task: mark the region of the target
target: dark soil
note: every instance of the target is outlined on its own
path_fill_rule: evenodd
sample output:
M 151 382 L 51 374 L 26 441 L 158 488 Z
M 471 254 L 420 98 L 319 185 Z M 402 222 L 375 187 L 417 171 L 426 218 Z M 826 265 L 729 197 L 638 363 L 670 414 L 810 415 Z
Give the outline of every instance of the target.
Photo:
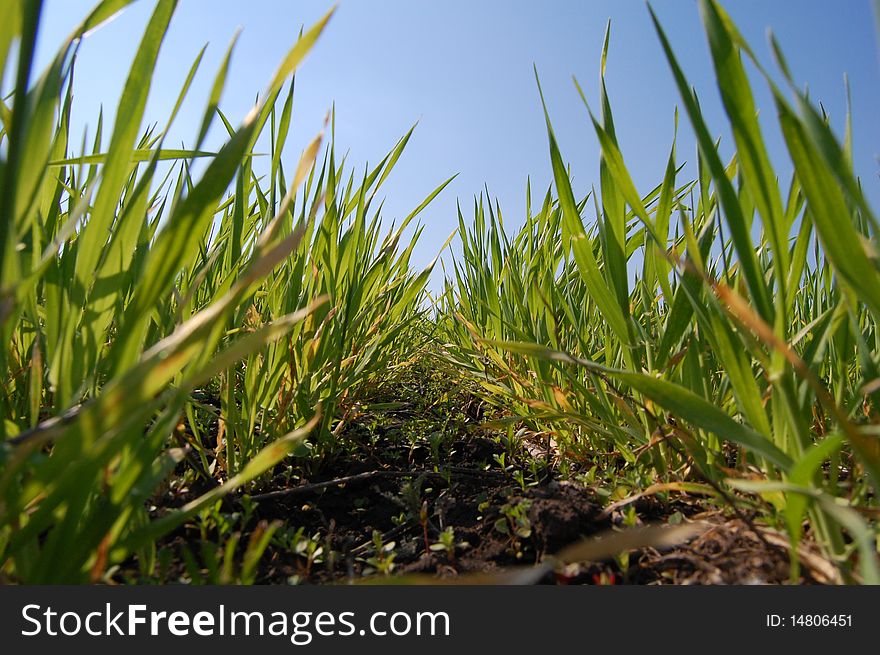
M 309 473 L 310 464 L 278 470 L 269 485 L 248 497 L 227 497 L 210 518 L 188 523 L 163 539 L 154 572 L 146 577 L 133 560 L 115 574 L 118 581 L 217 582 L 217 556 L 231 537 L 241 536 L 234 551 L 239 561 L 256 526 L 277 526 L 252 580 L 258 583 L 336 584 L 364 581 L 389 581 L 388 575 L 415 582 L 503 582 L 503 572 L 533 567 L 571 543 L 632 525 L 699 522 L 702 532 L 686 543 L 661 551 L 646 546 L 610 560 L 547 567 L 536 581 L 547 584 L 780 584 L 790 582 L 789 547 L 783 535 L 757 524 L 753 516 L 682 493 L 665 499 L 646 495 L 608 512 L 609 498 L 576 483 L 555 479 L 551 467 L 535 467 L 534 449 L 512 458 L 509 445 L 485 428 L 478 404 L 467 402 L 452 429 L 454 437 L 441 443 L 402 438 L 410 428 L 430 430 L 433 418 L 425 422 L 425 407 L 395 411 L 388 421 L 365 415 L 352 421 L 342 436 L 357 445 L 323 462 L 317 472 Z M 807 545 L 801 548 L 800 584 L 837 582 L 836 572 Z M 153 500 L 155 516 L 202 493 L 210 483 L 196 480 L 186 489 L 169 489 Z

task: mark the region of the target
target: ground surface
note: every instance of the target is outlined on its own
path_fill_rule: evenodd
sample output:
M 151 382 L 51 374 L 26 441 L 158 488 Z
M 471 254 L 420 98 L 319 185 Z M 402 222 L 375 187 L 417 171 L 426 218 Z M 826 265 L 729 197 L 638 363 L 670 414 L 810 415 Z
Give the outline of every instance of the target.
M 482 404 L 475 398 L 437 396 L 436 390 L 403 387 L 398 395 L 410 399 L 383 403 L 383 411 L 352 412 L 339 435 L 351 446 L 318 463 L 279 469 L 273 479 L 251 496 L 228 497 L 213 510 L 166 537 L 159 546 L 155 564 L 144 572 L 142 562 L 129 562 L 113 574 L 118 582 L 237 582 L 318 584 L 366 581 L 493 582 L 505 571 L 532 566 L 577 540 L 637 525 L 694 522 L 703 526 L 697 537 L 662 551 L 646 546 L 607 560 L 557 566 L 534 581 L 544 584 L 772 584 L 791 582 L 787 542 L 781 534 L 761 524 L 752 514 L 686 494 L 646 496 L 612 504 L 606 495 L 582 483 L 559 479 L 536 449 L 519 448 L 485 426 Z M 800 583 L 835 583 L 836 573 L 807 543 L 802 549 Z M 249 577 L 239 577 L 246 546 L 253 533 L 271 524 L 277 528 Z M 156 515 L 204 490 L 203 482 L 188 488 L 168 488 L 154 500 Z

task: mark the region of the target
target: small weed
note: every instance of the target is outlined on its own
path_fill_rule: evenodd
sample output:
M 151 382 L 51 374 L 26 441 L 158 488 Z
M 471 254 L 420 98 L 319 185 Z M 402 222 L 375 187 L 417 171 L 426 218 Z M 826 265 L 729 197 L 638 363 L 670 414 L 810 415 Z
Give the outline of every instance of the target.
M 383 544 L 382 535 L 378 530 L 374 530 L 372 535 L 374 554 L 365 560 L 368 565 L 375 571 L 382 575 L 387 576 L 391 575 L 395 567 L 394 561 L 396 556 L 394 550 L 397 542 L 391 541 Z M 368 569 L 363 573 L 368 574 L 372 571 Z
M 507 503 L 500 508 L 502 516 L 496 520 L 494 527 L 496 531 L 510 538 L 510 550 L 517 559 L 521 559 L 523 555 L 522 541 L 530 538 L 532 534 L 532 526 L 528 515 L 531 505 L 531 501 L 525 499 L 518 502 Z
M 437 552 L 441 551 L 445 552 L 450 563 L 455 564 L 456 549 L 463 549 L 469 547 L 468 542 L 456 542 L 453 526 L 448 526 L 438 535 L 438 541 L 430 545 L 430 550 Z

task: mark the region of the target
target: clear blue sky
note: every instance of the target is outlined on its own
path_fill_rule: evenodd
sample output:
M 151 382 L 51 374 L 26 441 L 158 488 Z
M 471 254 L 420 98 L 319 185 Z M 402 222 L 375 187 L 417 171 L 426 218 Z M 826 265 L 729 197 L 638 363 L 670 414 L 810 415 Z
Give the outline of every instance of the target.
M 337 109 L 337 152 L 349 151 L 351 164 L 375 163 L 413 123 L 420 121 L 413 139 L 386 188 L 386 219 L 402 217 L 442 180 L 457 172 L 459 176 L 423 215 L 426 228 L 414 263 L 426 264 L 455 226 L 455 199 L 469 212 L 473 197 L 485 187 L 501 202 L 506 225 L 523 221 L 526 178 L 531 175 L 534 195 L 541 195 L 551 181 L 546 136 L 532 65 L 537 65 L 564 157 L 571 163 L 578 195 L 597 183 L 598 146 L 570 76 L 576 75 L 591 102 L 596 105 L 599 58 L 606 20 L 613 20 L 607 80 L 622 151 L 640 189 L 646 192 L 661 179 L 672 136 L 674 109 L 680 101 L 644 4 L 641 0 L 592 1 L 483 1 L 343 0 L 324 35 L 298 74 L 288 169 L 320 127 L 323 116 L 334 101 Z M 848 73 L 852 84 L 856 166 L 874 208 L 880 207 L 880 79 L 875 18 L 869 0 L 733 0 L 723 3 L 766 64 L 773 65 L 765 33 L 770 26 L 779 38 L 798 82 L 809 84 L 813 98 L 821 99 L 839 128 L 846 108 L 842 75 Z M 175 127 L 174 141 L 192 142 L 216 67 L 236 27 L 243 27 L 221 106 L 234 123 L 243 117 L 304 24 L 313 24 L 332 4 L 323 0 L 181 0 L 164 44 L 147 111 L 149 120 L 164 122 L 193 59 L 203 44 L 210 42 L 200 73 Z M 74 125 L 94 124 L 101 102 L 110 115 L 153 4 L 142 0 L 85 40 L 78 64 Z M 658 0 L 653 4 L 701 101 L 711 128 L 730 145 L 695 0 Z M 91 0 L 47 0 L 39 44 L 40 62 L 45 64 L 59 41 L 90 8 Z M 773 159 L 787 177 L 788 163 L 779 133 L 768 129 L 767 138 Z M 693 139 L 683 115 L 678 160 L 694 160 Z M 775 111 L 763 84 L 755 94 L 769 127 Z M 212 146 L 216 147 L 222 134 L 215 129 Z

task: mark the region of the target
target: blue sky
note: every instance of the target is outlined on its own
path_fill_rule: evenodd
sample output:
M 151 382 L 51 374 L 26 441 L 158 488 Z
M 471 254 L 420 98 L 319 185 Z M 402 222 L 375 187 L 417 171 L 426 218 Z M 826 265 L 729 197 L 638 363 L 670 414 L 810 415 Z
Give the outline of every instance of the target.
M 405 215 L 444 179 L 457 172 L 459 176 L 422 216 L 426 227 L 415 257 L 417 265 L 427 264 L 456 225 L 455 201 L 459 198 L 466 213 L 485 184 L 501 204 L 506 225 L 520 225 L 524 216 L 526 178 L 531 175 L 534 195 L 542 195 L 551 179 L 545 128 L 532 67 L 537 66 L 563 155 L 571 164 L 578 195 L 598 184 L 598 147 L 584 107 L 570 78 L 575 74 L 591 103 L 597 103 L 599 59 L 606 20 L 613 21 L 607 80 L 622 152 L 641 191 L 646 192 L 660 181 L 673 135 L 673 111 L 680 102 L 645 4 L 639 0 L 593 1 L 482 1 L 342 0 L 327 30 L 298 74 L 288 169 L 321 126 L 324 115 L 335 101 L 338 153 L 348 151 L 351 164 L 376 163 L 416 120 L 420 125 L 385 189 L 385 218 L 390 220 Z M 773 65 L 765 33 L 770 26 L 783 46 L 796 79 L 827 107 L 836 126 L 842 126 L 845 109 L 843 74 L 848 73 L 852 85 L 856 168 L 874 208 L 880 207 L 880 66 L 875 19 L 870 0 L 738 0 L 723 3 L 765 63 Z M 210 45 L 170 142 L 192 142 L 216 68 L 236 27 L 243 29 L 220 107 L 234 123 L 244 116 L 303 26 L 313 24 L 332 4 L 321 0 L 181 0 L 163 47 L 147 110 L 149 121 L 164 122 L 196 54 L 207 41 Z M 94 125 L 101 103 L 109 119 L 154 3 L 142 0 L 85 40 L 78 63 L 74 126 Z M 730 143 L 695 0 L 656 0 L 653 5 L 702 104 L 710 126 L 722 140 L 727 155 Z M 46 0 L 39 42 L 39 62 L 46 63 L 59 42 L 90 9 L 91 0 Z M 780 135 L 773 129 L 773 106 L 763 84 L 755 84 L 772 158 L 784 175 L 790 170 Z M 683 115 L 678 148 L 679 161 L 695 159 L 693 140 Z M 217 147 L 223 134 L 215 129 L 210 146 Z

